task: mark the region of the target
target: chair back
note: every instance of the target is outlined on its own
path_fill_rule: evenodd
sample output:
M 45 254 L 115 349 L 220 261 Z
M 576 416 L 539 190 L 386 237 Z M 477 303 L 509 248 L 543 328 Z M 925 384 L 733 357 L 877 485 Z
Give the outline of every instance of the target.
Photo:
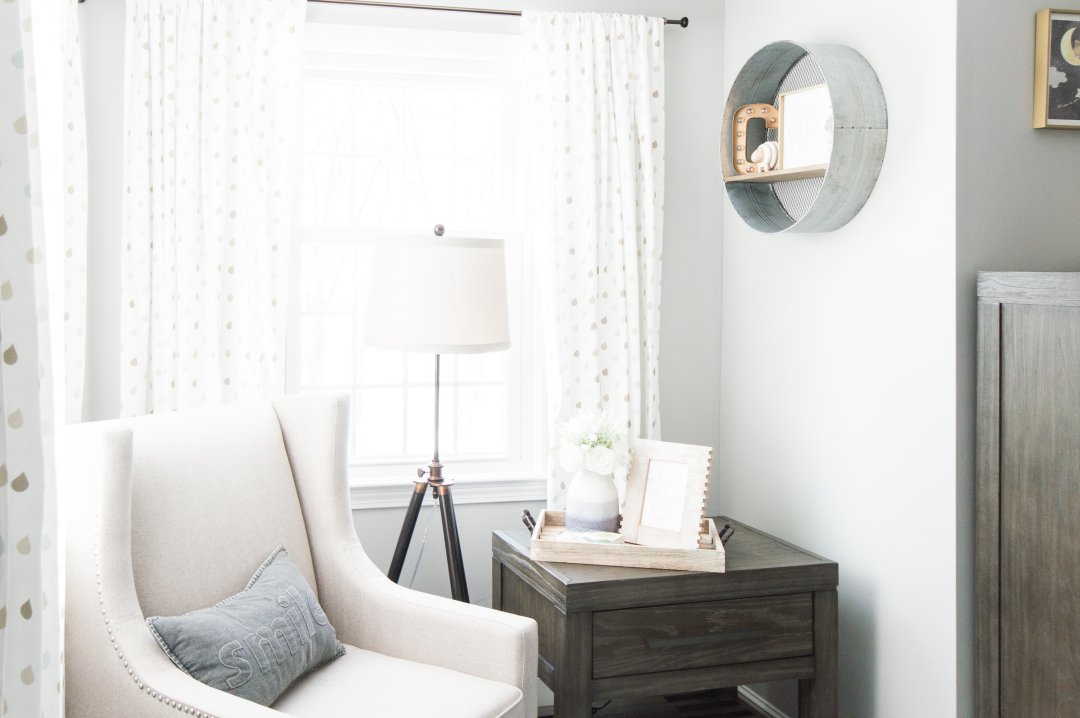
M 277 545 L 284 546 L 313 589 L 317 591 L 306 527 L 279 422 L 271 402 L 264 401 L 142 417 L 125 421 L 132 433 L 131 552 L 133 578 L 143 615 L 177 615 L 214 604 L 242 590 L 255 571 Z

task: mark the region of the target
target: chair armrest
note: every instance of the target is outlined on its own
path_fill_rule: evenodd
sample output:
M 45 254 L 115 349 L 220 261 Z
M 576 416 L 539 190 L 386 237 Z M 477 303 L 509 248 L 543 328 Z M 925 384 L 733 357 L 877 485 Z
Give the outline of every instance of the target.
M 282 718 L 285 714 L 204 685 L 176 667 L 163 653 L 147 627 L 137 599 L 131 570 L 130 515 L 132 436 L 130 430 L 108 424 L 68 427 L 59 437 L 63 443 L 58 468 L 65 482 L 64 524 L 66 529 L 65 688 L 66 716 L 77 718 L 109 715 L 148 718 L 175 718 L 180 714 L 206 718 Z
M 341 640 L 361 648 L 416 662 L 440 666 L 468 674 L 516 686 L 523 692 L 526 715 L 534 715 L 536 710 L 537 626 L 534 620 L 401 587 L 388 580 L 365 554 L 359 542 L 355 540 L 344 544 L 330 556 L 321 556 L 318 565 L 321 602 Z
M 523 694 L 525 715 L 536 715 L 537 626 L 533 620 L 406 589 L 390 582 L 366 555 L 356 535 L 349 504 L 346 463 L 348 415 L 348 399 L 343 396 L 300 396 L 280 398 L 274 402 L 307 526 L 320 603 L 343 642 L 391 656 L 452 669 L 519 687 Z

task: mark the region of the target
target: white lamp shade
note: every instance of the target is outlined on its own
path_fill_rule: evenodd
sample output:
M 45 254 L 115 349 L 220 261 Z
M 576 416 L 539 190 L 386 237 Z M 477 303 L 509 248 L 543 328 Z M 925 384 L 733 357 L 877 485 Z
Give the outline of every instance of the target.
M 510 345 L 504 243 L 495 239 L 437 238 L 395 238 L 377 240 L 372 266 L 365 336 L 365 343 L 376 348 L 429 353 L 480 353 L 507 349 Z

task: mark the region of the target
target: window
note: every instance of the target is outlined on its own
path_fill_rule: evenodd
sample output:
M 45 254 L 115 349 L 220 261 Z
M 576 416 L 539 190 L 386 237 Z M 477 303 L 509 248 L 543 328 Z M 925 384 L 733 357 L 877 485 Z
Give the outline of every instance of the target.
M 354 483 L 384 477 L 400 480 L 412 466 L 427 463 L 433 450 L 434 356 L 376 350 L 363 345 L 368 266 L 375 237 L 430 234 L 437 223 L 445 224 L 448 236 L 498 237 L 506 240 L 513 348 L 507 352 L 473 355 L 446 355 L 442 357 L 440 455 L 455 475 L 540 476 L 544 452 L 539 413 L 540 367 L 535 355 L 533 283 L 525 270 L 530 249 L 523 245 L 518 83 L 520 36 L 334 25 L 308 24 L 303 76 L 304 100 L 300 125 L 294 252 L 296 271 L 291 300 L 288 363 L 289 390 L 339 390 L 351 394 L 353 415 L 348 454 Z M 446 291 L 453 291 L 453 277 L 447 277 Z

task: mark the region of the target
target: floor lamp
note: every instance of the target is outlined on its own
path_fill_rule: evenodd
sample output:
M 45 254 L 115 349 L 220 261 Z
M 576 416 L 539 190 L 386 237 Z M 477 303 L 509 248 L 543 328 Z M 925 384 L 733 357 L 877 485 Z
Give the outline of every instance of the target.
M 376 348 L 435 354 L 434 455 L 428 467 L 418 469 L 414 487 L 388 573 L 390 580 L 398 581 L 427 489 L 439 502 L 452 596 L 467 603 L 469 599 L 451 491 L 453 481 L 443 476 L 443 466 L 439 458 L 439 367 L 441 354 L 483 353 L 506 349 L 510 347 L 504 247 L 503 240 L 444 238 L 439 224 L 433 238 L 397 238 L 377 241 L 372 268 L 365 343 Z

